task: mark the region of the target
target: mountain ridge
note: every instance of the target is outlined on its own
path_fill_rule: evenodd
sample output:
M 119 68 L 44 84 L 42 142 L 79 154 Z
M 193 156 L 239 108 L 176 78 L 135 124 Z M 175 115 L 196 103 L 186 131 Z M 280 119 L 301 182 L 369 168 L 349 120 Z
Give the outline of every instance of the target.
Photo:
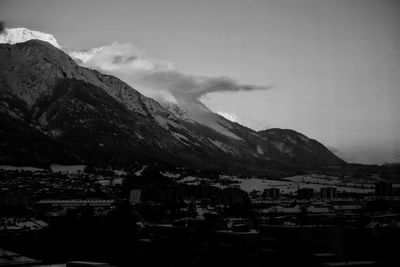
M 79 66 L 75 61 L 65 53 L 48 43 L 38 40 L 32 40 L 14 45 L 0 43 L 0 87 L 0 112 L 11 128 L 18 128 L 23 140 L 24 132 L 34 131 L 38 138 L 52 148 L 53 157 L 47 157 L 37 146 L 28 152 L 42 161 L 60 160 L 64 157 L 66 162 L 96 162 L 96 157 L 92 154 L 110 158 L 114 156 L 124 162 L 127 158 L 137 160 L 142 158 L 159 160 L 174 164 L 199 168 L 226 170 L 234 172 L 253 172 L 266 173 L 276 170 L 292 171 L 297 169 L 312 167 L 319 165 L 343 164 L 344 162 L 332 154 L 316 164 L 309 164 L 314 158 L 303 160 L 294 159 L 268 140 L 271 136 L 264 136 L 239 124 L 231 122 L 216 114 L 218 123 L 240 138 L 231 138 L 200 123 L 182 118 L 158 102 L 141 94 L 118 78 Z M 7 144 L 10 132 L 3 126 L 0 133 L 3 137 L 1 145 L 7 152 L 0 159 L 4 163 L 13 159 L 13 145 L 24 151 L 17 143 Z M 65 156 L 54 147 L 64 147 Z M 323 153 L 332 153 L 324 147 Z M 305 154 L 297 152 L 298 157 Z M 18 142 L 27 143 L 20 139 Z

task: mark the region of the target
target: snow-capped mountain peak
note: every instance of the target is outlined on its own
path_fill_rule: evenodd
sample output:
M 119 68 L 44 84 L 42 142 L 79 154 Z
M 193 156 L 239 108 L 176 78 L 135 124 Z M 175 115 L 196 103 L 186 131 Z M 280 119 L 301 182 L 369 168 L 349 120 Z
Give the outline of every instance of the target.
M 0 43 L 4 43 L 13 44 L 25 42 L 30 40 L 35 39 L 41 40 L 49 43 L 58 48 L 60 48 L 60 46 L 54 36 L 50 34 L 44 33 L 37 31 L 30 30 L 25 28 L 13 28 L 9 29 L 7 28 L 1 33 L 0 34 Z

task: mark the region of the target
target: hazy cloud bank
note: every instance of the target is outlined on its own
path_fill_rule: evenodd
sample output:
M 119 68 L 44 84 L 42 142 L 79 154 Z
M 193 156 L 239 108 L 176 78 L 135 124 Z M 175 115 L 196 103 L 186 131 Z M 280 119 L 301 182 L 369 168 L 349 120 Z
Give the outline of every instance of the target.
M 81 52 L 70 52 L 69 54 L 80 64 L 87 67 L 112 74 L 122 79 L 147 96 L 152 97 L 160 101 L 170 101 L 171 98 L 177 100 L 181 106 L 190 113 L 195 113 L 206 108 L 200 101 L 201 97 L 214 92 L 230 92 L 260 90 L 268 89 L 271 87 L 248 84 L 242 84 L 231 78 L 227 77 L 206 77 L 193 75 L 184 73 L 176 69 L 172 63 L 163 61 L 149 56 L 143 51 L 128 43 L 121 44 L 116 42 L 110 45 Z M 224 116 L 233 121 L 235 121 L 234 116 Z

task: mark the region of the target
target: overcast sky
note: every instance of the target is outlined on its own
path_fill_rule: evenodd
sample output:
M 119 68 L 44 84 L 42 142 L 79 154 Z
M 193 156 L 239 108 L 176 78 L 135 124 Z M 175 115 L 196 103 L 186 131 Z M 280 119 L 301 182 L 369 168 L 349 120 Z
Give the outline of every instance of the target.
M 0 0 L 0 20 L 5 20 L 7 28 L 22 27 L 53 34 L 62 46 L 70 49 L 79 50 L 108 45 L 114 42 L 131 44 L 154 58 L 173 64 L 174 68 L 185 74 L 215 77 L 228 77 L 238 82 L 268 88 L 264 90 L 249 90 L 237 92 L 214 92 L 202 96 L 201 101 L 214 111 L 230 114 L 243 124 L 257 130 L 274 127 L 294 129 L 322 142 L 347 161 L 365 163 L 383 163 L 400 156 L 400 34 L 400 0 L 286 0 L 266 1 L 204 0 L 116 1 L 86 0 L 76 1 L 34 0 L 27 1 L 11 0 Z

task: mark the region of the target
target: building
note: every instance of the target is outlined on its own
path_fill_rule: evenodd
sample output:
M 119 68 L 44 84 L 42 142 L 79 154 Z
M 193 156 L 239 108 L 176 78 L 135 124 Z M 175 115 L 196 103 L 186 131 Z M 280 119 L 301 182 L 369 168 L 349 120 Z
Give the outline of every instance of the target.
M 280 195 L 280 190 L 277 188 L 268 188 L 270 189 L 265 189 L 263 193 L 263 198 L 266 199 L 278 199 Z
M 30 206 L 32 203 L 32 198 L 31 196 L 26 194 L 22 194 L 18 192 L 7 192 L 9 193 L 4 193 L 0 194 L 0 206 L 14 207 L 21 206 Z
M 112 266 L 106 263 L 93 262 L 85 261 L 71 261 L 66 263 L 66 267 L 109 267 Z
M 324 188 L 321 188 L 320 191 L 320 195 L 322 199 L 329 199 L 336 198 L 337 196 L 337 189 L 334 187 L 328 187 Z
M 139 189 L 131 189 L 129 197 L 129 201 L 131 205 L 136 205 L 141 203 L 141 190 Z
M 53 199 L 50 199 L 46 200 L 41 200 L 36 203 L 39 205 L 57 207 L 65 207 L 69 208 L 78 207 L 85 207 L 89 206 L 94 207 L 109 207 L 115 204 L 114 200 L 92 199 L 73 199 L 63 200 Z
M 298 198 L 303 199 L 309 199 L 314 197 L 314 189 L 310 188 L 299 188 L 297 192 L 297 194 Z
M 375 183 L 375 195 L 378 196 L 391 196 L 392 194 L 392 185 L 391 183 L 380 181 L 382 182 L 379 182 Z

